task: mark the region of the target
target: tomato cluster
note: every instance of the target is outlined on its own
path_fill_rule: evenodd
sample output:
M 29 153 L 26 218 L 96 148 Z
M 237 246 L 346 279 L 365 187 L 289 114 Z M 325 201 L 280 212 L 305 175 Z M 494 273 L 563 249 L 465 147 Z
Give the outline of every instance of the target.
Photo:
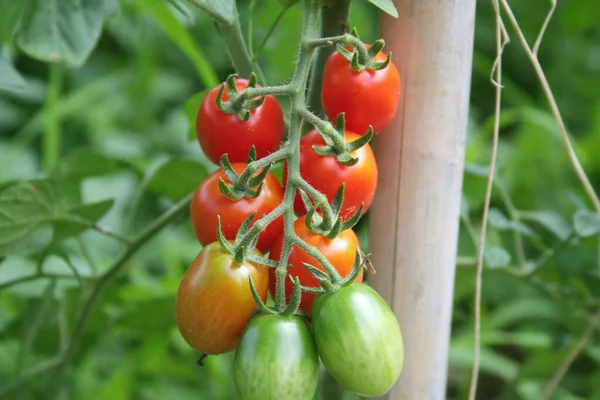
M 343 54 L 334 52 L 327 61 L 323 75 L 322 102 L 329 119 L 345 118 L 345 127 L 340 127 L 338 147 L 346 145 L 353 162 L 344 162 L 334 154 L 316 150 L 334 146 L 316 126 L 299 141 L 299 178 L 325 197 L 341 227 L 330 236 L 314 227 L 324 220 L 322 207 L 309 208 L 317 199 L 307 191 L 285 194 L 289 187 L 287 162 L 282 185 L 271 172 L 253 170 L 244 186 L 238 183 L 249 163 L 277 152 L 282 146 L 285 126 L 282 109 L 275 97 L 267 95 L 247 99 L 239 94 L 258 87 L 252 80 L 236 79 L 213 89 L 205 96 L 198 111 L 196 125 L 198 141 L 206 156 L 221 167 L 199 184 L 190 204 L 191 223 L 198 240 L 204 247 L 185 273 L 176 295 L 176 319 L 181 334 L 191 347 L 207 355 L 216 355 L 235 350 L 233 376 L 242 399 L 312 399 L 317 386 L 319 359 L 343 387 L 364 396 L 377 397 L 389 391 L 401 372 L 403 360 L 402 336 L 395 315 L 379 294 L 364 283 L 359 242 L 349 221 L 356 220 L 370 208 L 377 188 L 377 163 L 369 143 L 353 146 L 367 132 L 379 133 L 389 125 L 397 109 L 400 95 L 400 77 L 392 62 L 379 69 L 355 69 Z M 298 217 L 293 224 L 296 243 L 289 244 L 290 233 L 284 231 L 283 212 L 277 213 L 252 242 L 245 242 L 242 256 L 231 250 L 254 223 L 288 203 Z M 285 311 L 265 307 L 269 296 L 277 298 L 277 279 L 274 267 L 283 256 L 287 262 L 285 291 L 288 307 Z M 318 251 L 339 276 L 328 285 L 323 280 L 327 270 L 302 243 Z M 373 57 L 373 62 L 385 62 L 386 56 L 381 52 Z M 246 194 L 232 197 L 229 187 Z M 343 186 L 343 200 L 335 204 Z M 303 291 L 300 299 L 294 290 L 301 287 Z

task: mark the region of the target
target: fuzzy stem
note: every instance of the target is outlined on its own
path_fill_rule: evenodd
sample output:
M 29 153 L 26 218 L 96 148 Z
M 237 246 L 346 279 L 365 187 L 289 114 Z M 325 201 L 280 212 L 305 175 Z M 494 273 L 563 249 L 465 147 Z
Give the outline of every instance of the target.
M 322 9 L 320 27 L 321 25 L 320 37 L 326 37 L 339 35 L 344 32 L 349 15 L 350 5 L 350 0 L 334 0 L 327 6 Z M 308 94 L 308 108 L 318 115 L 320 114 L 322 109 L 321 98 L 321 89 L 323 78 L 323 72 L 326 61 L 334 49 L 327 47 L 318 49 L 315 61 L 313 65 L 312 72 Z M 307 37 L 302 37 L 306 42 L 314 39 Z

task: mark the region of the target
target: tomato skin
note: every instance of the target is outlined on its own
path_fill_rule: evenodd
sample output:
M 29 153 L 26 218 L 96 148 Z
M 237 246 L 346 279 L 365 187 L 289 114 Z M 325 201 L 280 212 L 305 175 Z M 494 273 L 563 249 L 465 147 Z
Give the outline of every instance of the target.
M 400 375 L 403 366 L 404 352 L 401 332 L 396 317 L 388 305 L 374 289 L 364 283 L 354 283 L 335 292 L 318 295 L 313 302 L 311 317 L 317 349 L 323 365 L 342 386 L 365 397 L 381 397 L 391 389 Z
M 258 107 L 250 111 L 251 116 L 248 121 L 241 121 L 236 114 L 228 114 L 218 109 L 216 105 L 217 95 L 220 89 L 221 84 L 211 90 L 205 97 L 202 102 L 196 118 L 196 132 L 199 143 L 206 156 L 214 163 L 218 165 L 221 157 L 224 153 L 228 154 L 230 162 L 247 162 L 248 153 L 252 145 L 256 146 L 257 157 L 261 158 L 277 150 L 283 137 L 284 131 L 284 120 L 281 106 L 273 96 L 265 96 L 264 102 Z M 237 78 L 236 83 L 239 93 L 248 86 L 248 79 Z M 226 86 L 221 97 L 223 101 L 228 100 L 228 91 Z
M 227 240 L 234 240 L 239 228 L 247 217 L 257 210 L 257 214 L 252 221 L 254 222 L 275 209 L 283 200 L 283 189 L 273 174 L 269 172 L 266 177 L 260 195 L 253 199 L 244 197 L 235 201 L 227 198 L 219 191 L 219 178 L 223 178 L 225 182 L 230 183 L 220 168 L 204 180 L 197 189 L 192 199 L 190 207 L 190 215 L 195 234 L 201 244 L 206 245 L 217 240 L 216 230 L 217 224 L 217 216 L 220 215 L 222 232 Z M 267 226 L 265 230 L 260 234 L 257 244 L 257 250 L 266 253 L 283 228 L 283 217 L 280 217 Z M 245 163 L 233 163 L 233 168 L 239 175 L 245 168 Z
M 288 316 L 260 314 L 251 319 L 243 334 L 236 352 L 233 365 L 234 380 L 241 400 L 287 399 L 302 400 L 312 400 L 317 387 L 319 367 L 317 352 L 311 330 L 303 318 L 296 315 Z
M 317 248 L 333 265 L 342 277 L 346 277 L 352 269 L 359 244 L 358 238 L 352 229 L 345 230 L 332 240 L 310 231 L 306 226 L 305 222 L 306 216 L 302 216 L 294 222 L 294 230 L 299 237 L 309 244 Z M 308 263 L 324 271 L 324 267 L 315 259 L 311 257 L 303 250 L 292 244 L 292 251 L 288 259 L 287 275 L 297 276 L 303 286 L 312 287 L 320 287 L 319 281 L 304 267 L 302 263 Z M 311 307 L 315 294 L 309 293 L 302 293 L 302 299 L 299 309 L 310 317 Z M 274 260 L 279 261 L 283 249 L 284 237 L 282 233 L 272 247 L 269 257 Z M 276 292 L 276 277 L 274 268 L 269 268 L 269 285 L 271 294 L 274 298 Z M 293 288 L 292 282 L 286 278 L 285 282 L 287 302 L 290 301 Z M 363 282 L 363 271 L 361 270 L 356 281 Z
M 364 70 L 360 72 L 353 71 L 349 62 L 339 52 L 334 52 L 329 57 L 324 67 L 322 91 L 321 96 L 323 107 L 330 119 L 335 120 L 340 112 L 345 112 L 346 129 L 362 134 L 366 133 L 371 124 L 376 135 L 390 125 L 397 111 L 401 94 L 401 80 L 397 68 L 391 61 L 386 68 L 379 70 Z M 386 61 L 386 56 L 380 51 L 375 58 L 376 63 Z M 367 49 L 371 46 L 367 44 Z
M 339 163 L 334 156 L 320 156 L 312 149 L 313 145 L 323 146 L 325 142 L 317 131 L 313 130 L 308 133 L 301 139 L 300 148 L 300 174 L 307 182 L 326 196 L 330 205 L 341 185 L 345 183 L 344 196 L 340 216 L 344 220 L 349 219 L 360 207 L 364 202 L 363 214 L 368 210 L 374 198 L 377 186 L 378 171 L 376 161 L 371 147 L 368 143 L 351 154 L 359 159 L 358 163 L 352 166 L 345 166 Z M 294 205 L 295 213 L 301 216 L 307 212 L 300 195 L 296 194 Z M 358 134 L 349 131 L 345 131 L 346 142 L 350 142 L 359 138 Z M 287 168 L 284 168 L 284 182 L 287 182 Z
M 181 282 L 176 295 L 176 319 L 180 333 L 191 347 L 206 354 L 219 354 L 231 351 L 235 348 L 251 314 L 256 310 L 257 306 L 252 296 L 249 284 L 250 276 L 261 299 L 266 300 L 268 288 L 268 268 L 248 262 L 239 265 L 234 262 L 232 256 L 223 250 L 217 241 L 203 248 L 186 272 Z

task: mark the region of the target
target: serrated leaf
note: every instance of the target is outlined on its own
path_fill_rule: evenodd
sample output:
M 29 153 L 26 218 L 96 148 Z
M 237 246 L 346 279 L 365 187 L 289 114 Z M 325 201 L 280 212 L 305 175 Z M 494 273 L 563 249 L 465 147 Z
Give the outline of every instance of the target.
M 165 163 L 158 168 L 148 182 L 148 188 L 156 193 L 167 197 L 175 201 L 178 201 L 184 198 L 191 192 L 196 189 L 201 182 L 208 176 L 208 172 L 202 164 L 196 161 L 189 159 L 173 159 Z
M 9 42 L 10 40 L 22 13 L 26 2 L 22 0 L 21 1 L 9 0 L 0 0 L 0 45 Z
M 0 90 L 14 91 L 18 91 L 25 87 L 25 82 L 19 73 L 14 67 L 11 59 L 7 51 L 0 50 Z M 2 11 L 0 8 L 0 12 Z
M 199 109 L 203 99 L 207 94 L 209 90 L 206 90 L 195 94 L 186 101 L 184 105 L 184 110 L 187 117 L 188 123 L 188 140 L 192 141 L 197 139 L 196 132 L 196 120 Z
M 593 236 L 600 233 L 600 214 L 594 211 L 586 209 L 581 209 L 574 214 L 573 221 L 573 226 L 576 233 L 581 237 L 588 237 Z
M 381 10 L 392 16 L 396 18 L 398 17 L 398 12 L 394 5 L 393 0 L 367 0 Z
M 497 246 L 490 245 L 486 245 L 484 256 L 485 264 L 490 268 L 502 268 L 508 266 L 510 262 L 511 258 L 510 253 L 505 249 L 501 247 Z
M 101 34 L 104 18 L 116 12 L 117 0 L 29 0 L 23 13 L 21 21 L 15 35 L 16 42 L 22 51 L 35 58 L 50 62 L 60 62 L 72 67 L 78 67 L 82 65 L 92 52 Z
M 75 223 L 80 226 L 79 231 L 83 229 L 80 225 L 90 225 L 103 215 L 110 207 L 107 201 L 86 205 L 81 204 L 79 186 L 69 182 L 57 182 L 53 180 L 38 180 L 13 185 L 0 193 L 0 256 L 11 254 L 29 254 L 37 252 L 49 245 L 52 241 L 57 227 L 61 224 L 70 224 Z M 68 229 L 61 232 L 62 236 L 70 233 Z

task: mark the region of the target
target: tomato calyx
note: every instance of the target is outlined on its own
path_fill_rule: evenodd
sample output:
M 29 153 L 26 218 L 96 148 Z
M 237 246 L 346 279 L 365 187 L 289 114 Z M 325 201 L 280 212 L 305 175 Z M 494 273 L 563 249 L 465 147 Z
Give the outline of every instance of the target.
M 357 250 L 354 263 L 350 272 L 346 277 L 335 281 L 330 275 L 318 268 L 308 263 L 302 262 L 302 265 L 318 280 L 321 287 L 313 287 L 301 286 L 301 290 L 306 293 L 319 294 L 335 292 L 342 288 L 353 284 L 359 276 L 362 269 L 365 268 L 372 273 L 373 273 L 372 265 L 368 264 L 371 268 L 366 268 L 366 263 L 365 258 L 368 262 L 368 258 L 359 250 Z
M 353 71 L 357 72 L 361 72 L 365 70 L 381 70 L 387 67 L 391 61 L 392 53 L 388 53 L 385 61 L 375 61 L 376 58 L 385 45 L 385 41 L 383 39 L 379 39 L 371 45 L 365 44 L 360 40 L 356 29 L 355 27 L 347 39 L 351 46 L 344 46 L 340 44 L 336 44 L 336 51 L 349 62 Z
M 253 175 L 253 168 L 248 167 L 256 158 L 256 150 L 253 145 L 250 150 L 246 169 L 240 175 L 235 171 L 229 159 L 227 154 L 223 154 L 220 160 L 220 165 L 225 175 L 231 184 L 226 183 L 221 177 L 219 181 L 219 189 L 222 194 L 228 198 L 235 201 L 244 197 L 251 198 L 255 198 L 260 195 L 265 179 L 270 169 L 271 164 L 267 164 L 259 173 Z
M 312 148 L 317 154 L 324 156 L 335 156 L 337 161 L 341 164 L 348 167 L 358 164 L 359 159 L 351 154 L 367 144 L 371 141 L 374 133 L 371 125 L 366 133 L 362 134 L 359 138 L 351 142 L 346 142 L 345 137 L 345 112 L 339 113 L 337 117 L 334 125 L 321 119 L 307 110 L 302 110 L 302 117 L 308 122 L 315 127 L 325 142 L 324 146 L 313 145 Z
M 265 96 L 259 96 L 255 98 L 248 99 L 244 94 L 246 89 L 240 93 L 236 84 L 237 74 L 230 74 L 227 78 L 225 83 L 220 85 L 221 86 L 216 97 L 216 104 L 218 109 L 227 114 L 235 114 L 242 121 L 247 121 L 250 119 L 251 115 L 250 111 L 259 107 L 265 100 Z M 249 80 L 247 88 L 255 88 L 257 83 L 257 77 L 253 72 Z M 223 101 L 223 94 L 226 86 L 227 88 L 227 93 L 229 100 Z
M 319 202 L 312 203 L 305 191 L 299 190 L 301 198 L 307 210 L 307 215 L 305 220 L 305 224 L 310 231 L 324 236 L 329 239 L 333 239 L 338 236 L 340 232 L 352 228 L 361 219 L 364 207 L 363 203 L 356 212 L 349 218 L 345 221 L 340 217 L 344 196 L 345 184 L 342 184 L 335 196 L 330 206 L 330 212 L 323 217 L 316 210 L 322 209 L 325 205 Z

